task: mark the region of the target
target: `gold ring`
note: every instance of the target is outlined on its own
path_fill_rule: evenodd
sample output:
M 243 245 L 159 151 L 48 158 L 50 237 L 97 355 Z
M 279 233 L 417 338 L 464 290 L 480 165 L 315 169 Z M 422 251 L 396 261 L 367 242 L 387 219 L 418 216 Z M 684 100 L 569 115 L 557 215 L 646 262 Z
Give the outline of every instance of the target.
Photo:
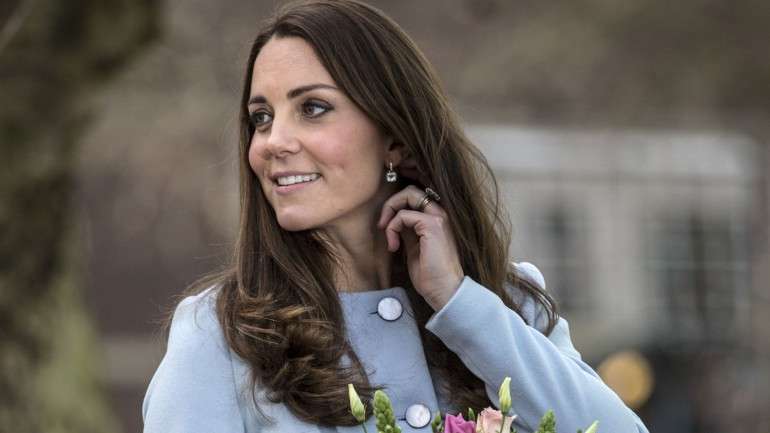
M 434 190 L 430 188 L 426 188 L 425 190 L 425 194 L 432 200 L 438 202 L 440 201 L 440 197 Z
M 422 213 L 432 201 L 436 201 L 436 202 L 440 201 L 440 197 L 434 190 L 430 188 L 425 188 L 425 194 L 422 199 L 418 206 L 418 210 Z
M 418 206 L 418 211 L 423 212 L 427 206 L 432 202 L 431 198 L 426 194 L 422 199 Z

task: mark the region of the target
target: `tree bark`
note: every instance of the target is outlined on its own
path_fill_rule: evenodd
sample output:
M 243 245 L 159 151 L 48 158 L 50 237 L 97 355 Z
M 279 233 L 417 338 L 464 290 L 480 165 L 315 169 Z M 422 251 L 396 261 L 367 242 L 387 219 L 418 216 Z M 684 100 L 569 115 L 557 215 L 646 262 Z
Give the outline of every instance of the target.
M 83 104 L 84 96 L 96 85 L 106 80 L 158 35 L 159 8 L 154 1 L 27 0 L 5 3 L 0 9 L 0 125 L 0 329 L 0 431 L 29 432 L 98 432 L 115 431 L 115 424 L 103 394 L 96 362 L 98 358 L 97 339 L 83 304 L 77 219 L 72 216 L 75 159 L 81 134 L 88 124 L 88 107 Z

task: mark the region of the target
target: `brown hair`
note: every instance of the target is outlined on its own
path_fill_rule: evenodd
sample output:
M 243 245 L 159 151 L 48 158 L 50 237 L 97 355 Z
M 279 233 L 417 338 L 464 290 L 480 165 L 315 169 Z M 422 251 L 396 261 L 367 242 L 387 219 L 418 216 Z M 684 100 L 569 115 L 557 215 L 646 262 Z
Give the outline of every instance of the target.
M 370 398 L 378 385 L 370 384 L 358 358 L 346 340 L 345 323 L 332 275 L 338 263 L 330 247 L 313 230 L 290 232 L 281 228 L 248 163 L 248 150 L 253 132 L 247 108 L 253 65 L 262 47 L 273 37 L 299 37 L 309 43 L 338 86 L 379 126 L 405 147 L 415 160 L 423 180 L 411 182 L 419 187 L 432 186 L 442 198 L 458 247 L 464 273 L 497 294 L 509 307 L 520 314 L 519 304 L 514 303 L 505 289 L 512 284 L 534 298 L 547 314 L 549 335 L 557 319 L 555 303 L 545 291 L 523 279 L 519 280 L 508 258 L 511 227 L 500 203 L 497 183 L 484 157 L 464 134 L 429 63 L 401 28 L 377 9 L 353 0 L 297 2 L 281 8 L 256 37 L 248 61 L 241 103 L 240 126 L 240 228 L 232 266 L 219 276 L 217 312 L 230 347 L 252 367 L 252 387 L 260 387 L 271 401 L 284 403 L 298 418 L 318 424 L 351 425 L 357 423 L 350 414 L 346 384 L 353 383 L 363 398 Z M 423 327 L 433 311 L 413 289 L 404 272 L 403 256 L 395 256 L 393 280 L 407 289 L 421 333 L 429 365 L 446 379 L 454 407 L 481 409 L 490 405 L 483 382 L 472 374 L 452 351 Z M 340 362 L 347 355 L 350 365 Z

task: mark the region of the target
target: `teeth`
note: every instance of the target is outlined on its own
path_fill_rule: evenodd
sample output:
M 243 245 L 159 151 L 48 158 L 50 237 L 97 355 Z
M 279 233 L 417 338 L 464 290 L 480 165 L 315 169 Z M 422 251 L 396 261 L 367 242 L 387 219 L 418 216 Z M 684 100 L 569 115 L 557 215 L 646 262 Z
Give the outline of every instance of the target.
M 320 175 L 316 173 L 312 173 L 314 174 L 305 175 L 285 176 L 277 178 L 277 183 L 282 186 L 290 185 L 298 183 L 307 182 L 317 179 Z

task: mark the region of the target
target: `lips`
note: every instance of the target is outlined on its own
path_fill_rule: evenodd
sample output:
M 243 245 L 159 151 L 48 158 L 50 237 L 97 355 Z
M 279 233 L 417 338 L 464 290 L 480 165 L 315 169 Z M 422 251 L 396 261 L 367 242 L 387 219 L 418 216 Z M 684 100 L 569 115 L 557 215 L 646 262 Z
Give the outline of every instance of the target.
M 284 195 L 291 194 L 299 190 L 310 187 L 318 181 L 321 177 L 319 173 L 299 172 L 290 173 L 286 172 L 284 173 L 276 173 L 272 176 L 274 185 L 273 191 L 279 195 Z M 305 179 L 309 179 L 306 182 Z
M 320 176 L 320 174 L 316 172 L 289 171 L 282 171 L 278 172 L 271 173 L 268 177 L 270 179 L 276 184 L 280 183 L 279 182 L 279 178 L 287 178 L 293 176 L 300 176 L 300 177 L 316 175 Z
M 286 186 L 299 183 L 310 182 L 316 180 L 320 175 L 316 173 L 311 174 L 299 175 L 283 176 L 279 176 L 276 181 L 277 185 Z

